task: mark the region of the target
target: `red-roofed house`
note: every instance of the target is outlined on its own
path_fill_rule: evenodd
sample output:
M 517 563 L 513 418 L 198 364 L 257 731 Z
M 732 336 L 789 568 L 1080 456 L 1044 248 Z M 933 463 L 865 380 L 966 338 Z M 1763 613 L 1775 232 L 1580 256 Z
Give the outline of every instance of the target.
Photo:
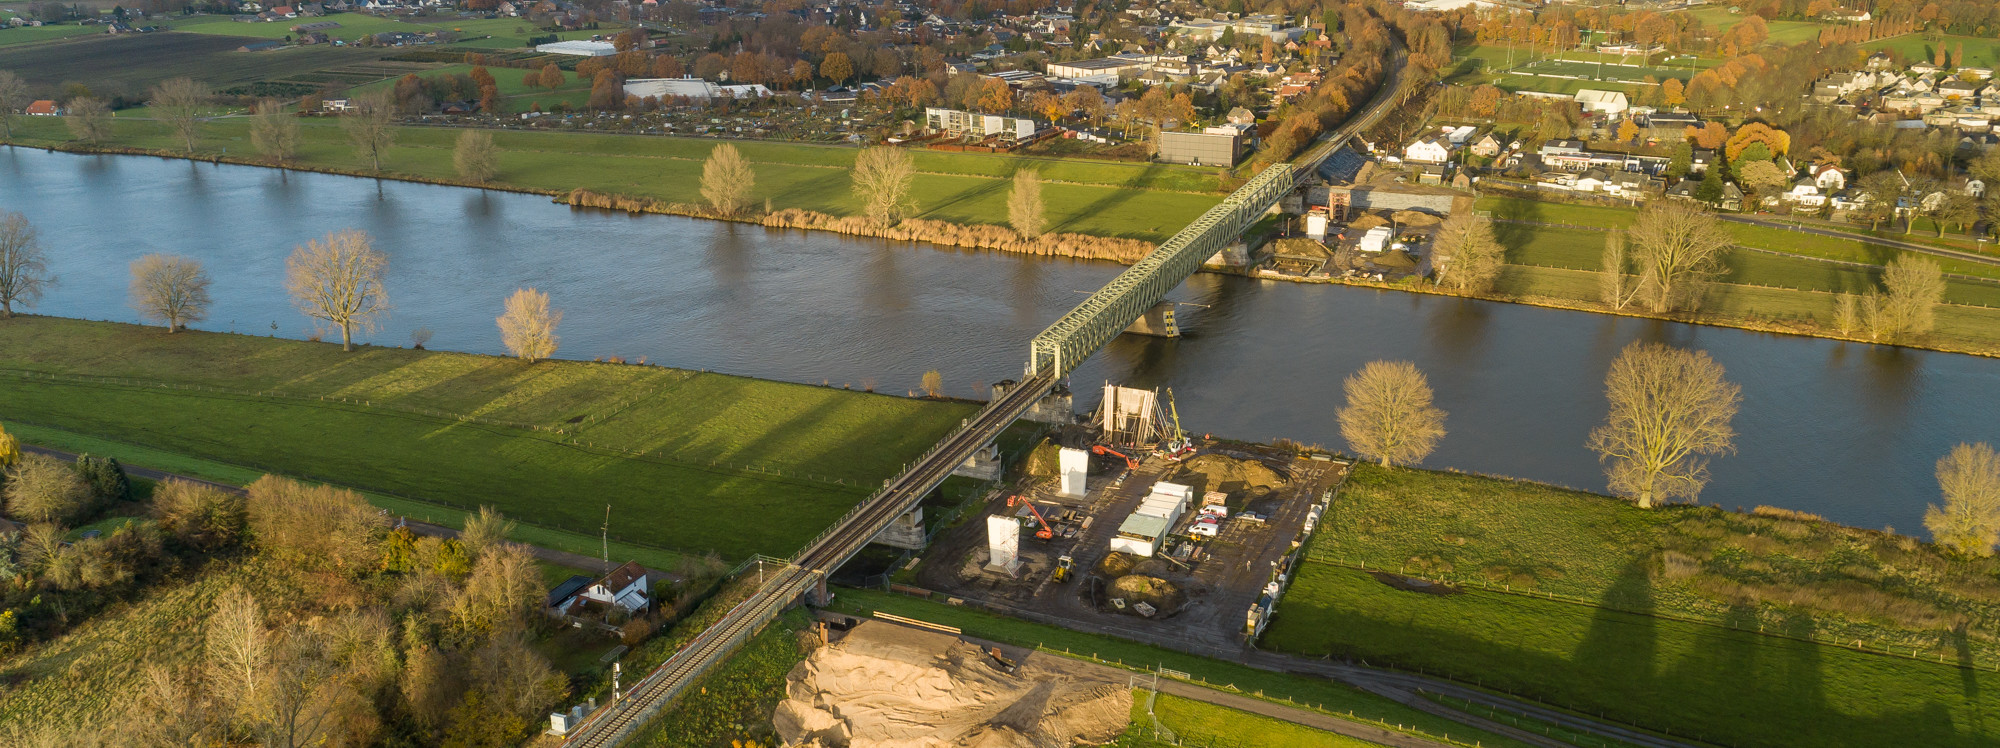
M 37 100 L 28 105 L 23 112 L 28 115 L 41 116 L 58 116 L 62 113 L 54 100 Z

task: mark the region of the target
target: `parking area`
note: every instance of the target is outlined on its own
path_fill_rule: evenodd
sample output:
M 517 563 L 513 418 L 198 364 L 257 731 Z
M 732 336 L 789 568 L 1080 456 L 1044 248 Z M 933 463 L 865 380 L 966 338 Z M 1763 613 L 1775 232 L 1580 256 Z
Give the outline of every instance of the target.
M 995 567 L 988 521 L 966 521 L 939 536 L 917 571 L 916 585 L 962 602 L 1055 617 L 1080 628 L 1170 637 L 1219 649 L 1241 648 L 1256 620 L 1252 611 L 1274 594 L 1327 493 L 1345 476 L 1346 464 L 1324 455 L 1303 456 L 1287 449 L 1198 439 L 1173 459 L 1156 451 L 1114 450 L 1090 455 L 1084 495 L 1063 496 L 1059 477 L 1031 473 L 985 507 L 985 515 L 1010 518 L 1019 523 L 1018 566 L 1011 572 Z M 1104 447 L 1072 438 L 1076 448 Z

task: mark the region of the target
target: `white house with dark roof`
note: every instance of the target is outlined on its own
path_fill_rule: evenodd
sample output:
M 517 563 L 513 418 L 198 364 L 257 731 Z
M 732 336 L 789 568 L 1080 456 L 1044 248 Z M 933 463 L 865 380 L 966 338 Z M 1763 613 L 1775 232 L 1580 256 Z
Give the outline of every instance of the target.
M 645 609 L 650 603 L 650 580 L 647 570 L 636 562 L 627 562 L 586 586 L 565 601 L 559 603 L 563 612 L 568 613 L 577 605 L 591 603 L 621 608 L 629 613 Z

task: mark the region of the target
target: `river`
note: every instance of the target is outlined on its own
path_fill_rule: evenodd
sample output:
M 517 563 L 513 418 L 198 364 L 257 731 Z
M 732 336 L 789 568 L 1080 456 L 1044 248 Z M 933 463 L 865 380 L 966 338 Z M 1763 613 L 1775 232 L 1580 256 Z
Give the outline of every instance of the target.
M 925 369 L 940 369 L 951 395 L 984 395 L 975 383 L 1019 376 L 1029 338 L 1122 269 L 1112 264 L 963 251 L 674 217 L 575 210 L 536 196 L 145 157 L 72 155 L 9 147 L 0 153 L 0 209 L 23 212 L 39 228 L 59 283 L 35 313 L 137 322 L 126 302 L 129 261 L 154 251 L 202 259 L 214 278 L 214 307 L 200 329 L 304 337 L 311 327 L 280 289 L 285 257 L 296 244 L 347 227 L 363 229 L 391 256 L 388 288 L 395 312 L 368 342 L 406 346 L 413 328 L 433 329 L 430 348 L 495 353 L 501 348 L 494 322 L 504 296 L 521 285 L 544 289 L 564 314 L 560 357 L 618 357 L 767 378 L 902 391 L 914 389 Z M 1175 340 L 1121 337 L 1074 374 L 1080 408 L 1105 381 L 1172 387 L 1188 429 L 1253 440 L 1285 438 L 1337 448 L 1340 380 L 1371 359 L 1408 359 L 1428 373 L 1451 433 L 1425 464 L 1603 490 L 1602 469 L 1582 442 L 1607 411 L 1600 385 L 1611 358 L 1632 339 L 1657 340 L 1710 351 L 1744 392 L 1736 454 L 1715 460 L 1703 501 L 1733 507 L 1766 504 L 1819 513 L 1842 523 L 1920 533 L 1924 506 L 1938 499 L 1933 463 L 1960 440 L 2000 443 L 2000 360 L 1394 292 L 1202 275 L 1175 291 L 1187 335 Z

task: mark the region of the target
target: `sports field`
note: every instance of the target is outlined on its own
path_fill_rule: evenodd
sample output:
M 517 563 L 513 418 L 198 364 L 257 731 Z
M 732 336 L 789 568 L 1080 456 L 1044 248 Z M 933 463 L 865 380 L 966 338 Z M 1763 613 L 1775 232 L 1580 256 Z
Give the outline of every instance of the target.
M 556 361 L 529 365 L 507 358 L 372 347 L 345 354 L 334 344 L 201 332 L 166 335 L 157 328 L 42 317 L 18 317 L 0 324 L 0 407 L 9 429 L 25 423 L 203 459 L 458 507 L 491 504 L 526 523 L 593 535 L 611 506 L 613 536 L 690 553 L 788 555 L 973 411 L 971 406 L 645 366 Z M 419 504 L 396 510 L 423 516 Z
M 2000 67 L 2000 39 L 1962 36 L 1946 36 L 1938 41 L 1929 40 L 1920 32 L 1865 43 L 1863 47 L 1870 50 L 1886 50 L 1898 52 L 1912 62 L 1932 60 L 1938 46 L 1942 44 L 1954 57 L 1962 44 L 1965 54 L 1965 61 L 1954 61 L 1955 65 L 1989 68 Z
M 1785 45 L 1816 40 L 1819 31 L 1825 24 L 1807 21 L 1767 20 L 1767 26 L 1770 35 L 1767 43 Z M 1728 8 L 1712 6 L 1682 12 L 1689 13 L 1720 34 L 1742 22 L 1744 16 L 1739 13 L 1732 13 Z

